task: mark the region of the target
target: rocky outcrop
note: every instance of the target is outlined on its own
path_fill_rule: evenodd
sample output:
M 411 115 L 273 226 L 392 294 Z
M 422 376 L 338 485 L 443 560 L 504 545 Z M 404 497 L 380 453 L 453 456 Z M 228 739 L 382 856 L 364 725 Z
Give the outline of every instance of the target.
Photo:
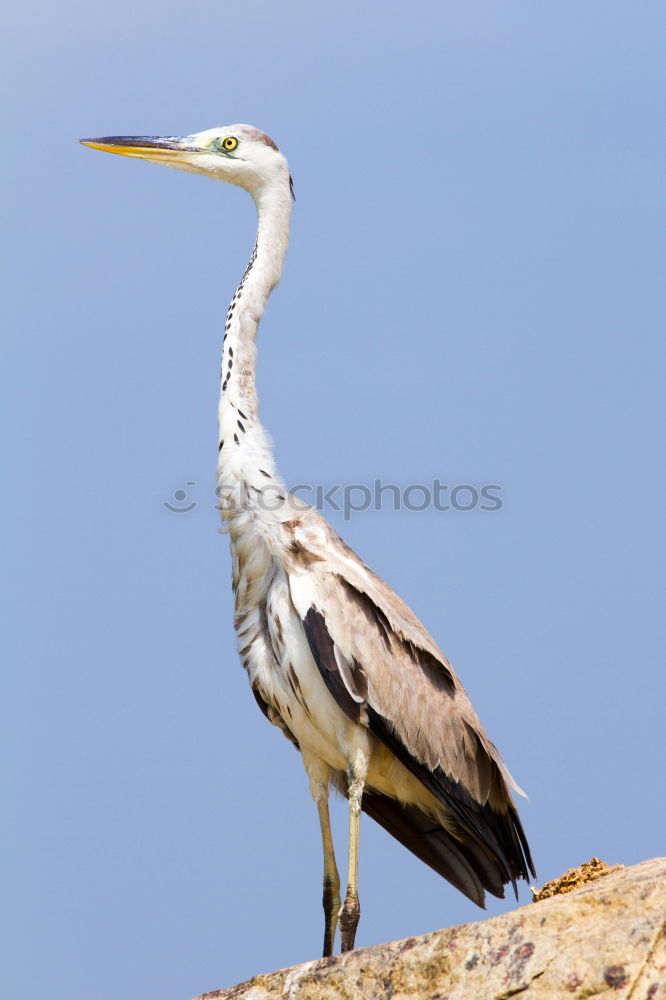
M 205 994 L 197 1000 L 505 1000 L 518 995 L 526 1000 L 581 1000 L 595 996 L 616 1000 L 666 1000 L 666 859 L 655 859 L 632 867 L 615 870 L 562 895 L 558 894 L 486 921 L 441 930 L 423 936 L 364 949 L 256 977 L 238 986 Z

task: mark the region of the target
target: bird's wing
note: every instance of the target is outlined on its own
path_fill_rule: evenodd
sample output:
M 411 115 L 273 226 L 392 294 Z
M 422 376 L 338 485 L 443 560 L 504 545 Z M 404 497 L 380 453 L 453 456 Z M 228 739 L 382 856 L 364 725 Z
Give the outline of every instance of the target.
M 527 876 L 532 867 L 529 849 L 508 786 L 518 789 L 483 728 L 453 668 L 407 605 L 355 555 L 319 515 L 311 512 L 286 526 L 291 533 L 288 576 L 292 601 L 301 618 L 312 654 L 329 689 L 349 718 L 367 726 L 428 789 L 439 800 L 463 835 L 470 834 L 493 853 L 504 870 L 504 882 Z

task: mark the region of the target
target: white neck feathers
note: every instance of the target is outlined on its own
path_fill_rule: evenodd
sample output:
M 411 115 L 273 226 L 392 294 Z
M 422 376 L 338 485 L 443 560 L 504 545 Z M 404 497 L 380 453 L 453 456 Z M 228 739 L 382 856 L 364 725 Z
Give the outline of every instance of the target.
M 218 416 L 219 428 L 217 482 L 222 516 L 230 521 L 256 505 L 257 498 L 267 491 L 284 494 L 284 488 L 276 472 L 268 437 L 259 420 L 259 409 L 256 391 L 256 334 L 268 297 L 280 278 L 287 248 L 291 208 L 291 195 L 288 176 L 277 179 L 257 194 L 253 194 L 258 213 L 258 228 L 255 246 L 244 275 L 233 297 L 226 317 L 221 369 L 221 386 Z

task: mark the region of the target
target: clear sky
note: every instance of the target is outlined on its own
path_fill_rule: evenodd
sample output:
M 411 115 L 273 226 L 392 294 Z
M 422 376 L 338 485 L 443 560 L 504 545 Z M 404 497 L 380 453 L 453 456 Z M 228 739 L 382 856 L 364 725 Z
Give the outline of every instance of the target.
M 290 160 L 297 197 L 287 269 L 263 320 L 259 352 L 262 413 L 288 484 L 498 484 L 501 511 L 407 511 L 325 512 L 345 538 L 410 603 L 454 663 L 488 730 L 531 800 L 520 805 L 541 882 L 594 855 L 630 865 L 665 850 L 663 634 L 657 623 L 664 480 L 659 442 L 663 245 L 663 52 L 666 11 L 658 2 L 410 2 L 264 3 L 36 1 L 5 14 L 3 173 L 6 290 L 3 294 L 5 638 L 8 785 L 4 797 L 4 997 L 49 995 L 50 1000 L 178 1000 L 319 955 L 322 932 L 319 829 L 298 755 L 258 712 L 237 659 L 231 624 L 230 559 L 214 508 L 217 372 L 224 313 L 255 240 L 251 199 L 235 188 L 79 147 L 77 136 L 186 133 L 225 123 L 251 122 L 274 137 Z M 480 911 L 366 819 L 362 827 L 360 946 L 482 918 Z M 336 804 L 338 859 L 346 853 L 345 808 Z

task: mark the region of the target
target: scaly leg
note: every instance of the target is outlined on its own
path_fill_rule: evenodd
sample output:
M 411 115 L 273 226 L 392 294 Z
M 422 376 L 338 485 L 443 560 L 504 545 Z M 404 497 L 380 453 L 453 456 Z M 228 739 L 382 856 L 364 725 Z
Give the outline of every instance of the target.
M 334 944 L 340 906 L 340 880 L 335 858 L 330 822 L 328 801 L 331 770 L 327 764 L 307 751 L 302 752 L 304 764 L 310 780 L 310 790 L 318 810 L 324 858 L 323 891 L 323 903 L 325 922 L 323 957 L 328 957 L 333 954 Z
M 321 829 L 324 858 L 323 899 L 322 899 L 325 917 L 325 929 L 324 934 L 323 957 L 330 957 L 333 953 L 336 930 L 340 908 L 340 881 L 334 853 L 334 848 L 330 825 L 328 802 L 328 789 L 326 794 L 317 804 Z
M 340 911 L 341 947 L 342 952 L 353 950 L 356 931 L 360 916 L 360 906 L 358 896 L 358 851 L 361 805 L 368 763 L 366 754 L 359 748 L 350 761 L 348 770 L 349 830 L 348 881 L 345 901 Z

